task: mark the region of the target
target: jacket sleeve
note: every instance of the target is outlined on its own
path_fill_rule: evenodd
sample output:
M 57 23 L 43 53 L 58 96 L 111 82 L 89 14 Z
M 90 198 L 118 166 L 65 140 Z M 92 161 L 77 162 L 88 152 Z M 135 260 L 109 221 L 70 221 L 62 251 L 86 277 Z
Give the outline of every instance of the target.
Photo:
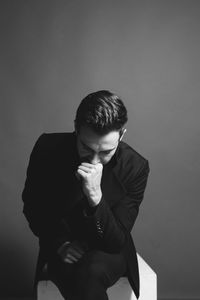
M 46 134 L 42 134 L 37 141 L 31 153 L 29 162 L 27 170 L 27 174 L 24 188 L 22 194 L 22 199 L 24 203 L 23 212 L 26 218 L 33 233 L 43 241 L 45 245 L 50 245 L 51 247 L 56 249 L 62 244 L 66 241 L 70 240 L 70 231 L 66 220 L 62 219 L 61 220 L 56 216 L 56 212 L 52 209 L 50 209 L 51 203 L 48 198 L 47 189 L 47 184 L 45 180 L 49 162 L 47 158 L 48 150 L 47 143 Z
M 97 208 L 92 215 L 85 215 L 88 223 L 93 227 L 93 231 L 94 235 L 98 242 L 101 248 L 106 251 L 111 253 L 120 252 L 124 245 L 126 241 L 127 234 L 129 234 L 132 229 L 138 214 L 140 204 L 143 199 L 144 193 L 146 187 L 149 171 L 149 165 L 147 159 L 138 171 L 136 175 L 131 178 L 130 176 L 125 188 L 126 192 L 125 196 L 111 209 L 103 196 Z

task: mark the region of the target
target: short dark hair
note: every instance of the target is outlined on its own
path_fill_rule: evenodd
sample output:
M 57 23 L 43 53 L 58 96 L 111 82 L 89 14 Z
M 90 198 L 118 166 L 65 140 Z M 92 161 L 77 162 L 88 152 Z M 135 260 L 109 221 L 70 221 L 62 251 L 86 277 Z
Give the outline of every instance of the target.
M 75 120 L 75 128 L 78 133 L 80 130 L 81 126 L 88 126 L 98 134 L 101 135 L 106 134 L 112 131 L 118 130 L 120 131 L 128 120 L 127 111 L 126 107 L 124 105 L 122 100 L 115 94 L 107 90 L 101 90 L 96 92 L 88 94 L 81 102 L 77 110 Z

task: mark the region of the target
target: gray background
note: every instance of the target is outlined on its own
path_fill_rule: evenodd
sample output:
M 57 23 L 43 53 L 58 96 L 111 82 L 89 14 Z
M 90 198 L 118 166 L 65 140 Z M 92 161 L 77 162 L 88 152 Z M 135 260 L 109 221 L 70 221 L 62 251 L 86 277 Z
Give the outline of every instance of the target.
M 200 244 L 199 238 L 200 212 L 199 196 L 200 154 L 199 98 L 200 86 L 200 1 L 27 1 L 0 1 L 0 78 L 1 82 L 0 137 L 0 235 L 0 296 L 23 296 L 30 295 L 38 247 L 37 240 L 32 234 L 22 213 L 21 193 L 23 188 L 29 156 L 35 141 L 42 132 L 72 131 L 75 111 L 82 98 L 89 93 L 101 89 L 111 89 L 123 98 L 128 110 L 129 120 L 125 141 L 150 160 L 151 171 L 148 186 L 138 219 L 132 233 L 139 252 L 158 274 L 158 298 L 200 298 L 199 262 Z

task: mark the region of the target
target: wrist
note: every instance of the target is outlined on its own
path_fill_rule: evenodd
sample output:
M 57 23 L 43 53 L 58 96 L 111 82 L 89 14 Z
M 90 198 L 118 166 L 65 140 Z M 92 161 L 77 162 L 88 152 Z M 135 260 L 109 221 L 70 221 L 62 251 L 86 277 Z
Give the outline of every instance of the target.
M 102 193 L 100 190 L 98 193 L 92 196 L 87 197 L 88 201 L 90 207 L 94 207 L 98 205 L 100 202 L 102 197 Z

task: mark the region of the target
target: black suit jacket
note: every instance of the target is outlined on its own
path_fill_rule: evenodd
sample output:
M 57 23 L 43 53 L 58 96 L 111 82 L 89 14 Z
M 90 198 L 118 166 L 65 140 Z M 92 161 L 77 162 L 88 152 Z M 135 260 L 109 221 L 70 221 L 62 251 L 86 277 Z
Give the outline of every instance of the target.
M 44 266 L 53 252 L 66 241 L 71 241 L 75 239 L 86 241 L 90 248 L 102 250 L 111 253 L 116 253 L 122 251 L 127 261 L 127 276 L 132 287 L 137 297 L 139 297 L 139 278 L 138 265 L 135 247 L 130 233 L 137 217 L 140 204 L 143 198 L 149 171 L 149 162 L 127 144 L 121 141 L 114 155 L 108 164 L 104 165 L 101 183 L 102 193 L 103 197 L 93 213 L 88 214 L 89 208 L 88 203 L 83 194 L 80 183 L 76 177 L 75 173 L 80 162 L 76 146 L 76 137 L 75 132 L 71 133 L 62 133 L 42 134 L 37 141 L 31 154 L 27 172 L 27 176 L 22 196 L 24 203 L 24 207 L 23 211 L 34 234 L 39 237 L 40 248 L 36 272 L 35 283 L 39 280 L 41 272 Z

